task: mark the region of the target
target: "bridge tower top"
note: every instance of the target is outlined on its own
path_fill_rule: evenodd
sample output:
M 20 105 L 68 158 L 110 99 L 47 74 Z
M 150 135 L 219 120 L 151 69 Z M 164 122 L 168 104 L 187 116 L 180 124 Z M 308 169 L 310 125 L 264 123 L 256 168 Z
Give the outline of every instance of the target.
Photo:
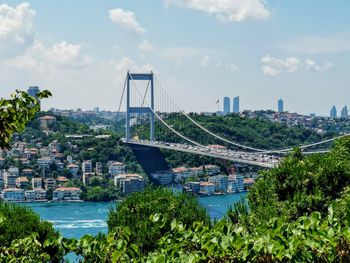
M 154 103 L 154 75 L 152 71 L 149 73 L 130 73 L 128 70 L 127 75 L 127 89 L 126 100 L 127 98 L 126 107 L 126 141 L 130 141 L 131 137 L 130 128 L 130 124 L 131 114 L 134 113 L 149 114 L 150 118 L 150 140 L 153 142 L 155 139 L 155 126 Z M 131 85 L 131 81 L 146 81 L 148 80 L 150 84 L 150 105 L 146 106 L 142 105 L 131 105 L 131 89 L 136 88 Z M 147 89 L 146 92 L 147 94 Z

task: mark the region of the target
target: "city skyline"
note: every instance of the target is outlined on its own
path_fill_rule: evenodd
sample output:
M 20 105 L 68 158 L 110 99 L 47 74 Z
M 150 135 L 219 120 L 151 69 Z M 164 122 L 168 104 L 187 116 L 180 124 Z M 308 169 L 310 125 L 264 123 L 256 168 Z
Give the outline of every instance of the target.
M 318 115 L 328 115 L 331 105 L 347 105 L 350 100 L 348 65 L 350 54 L 350 33 L 347 27 L 349 19 L 346 12 L 350 6 L 349 1 L 338 1 L 335 5 L 323 0 L 313 3 L 299 0 L 287 3 L 277 0 L 249 0 L 247 5 L 219 0 L 215 3 L 211 1 L 160 0 L 145 4 L 140 1 L 115 1 L 107 0 L 97 5 L 89 2 L 78 0 L 62 6 L 61 1 L 54 0 L 49 2 L 8 0 L 0 2 L 0 53 L 1 60 L 0 67 L 4 77 L 0 80 L 0 97 L 6 97 L 16 89 L 26 90 L 29 85 L 52 90 L 53 97 L 44 103 L 43 108 L 74 108 L 91 109 L 97 106 L 103 109 L 116 111 L 127 71 L 154 71 L 161 84 L 184 110 L 197 112 L 216 111 L 215 98 L 238 93 L 242 99 L 241 110 L 276 109 L 276 100 L 281 97 L 288 102 L 288 111 L 308 114 L 313 111 Z M 332 19 L 335 12 L 338 19 Z M 195 100 L 199 93 L 201 100 Z M 327 27 L 321 25 L 326 22 Z

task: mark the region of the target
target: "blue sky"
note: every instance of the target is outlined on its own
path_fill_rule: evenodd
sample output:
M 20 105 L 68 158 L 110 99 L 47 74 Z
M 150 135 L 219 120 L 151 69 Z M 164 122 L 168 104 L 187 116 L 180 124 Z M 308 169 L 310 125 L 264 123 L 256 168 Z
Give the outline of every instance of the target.
M 101 109 L 116 110 L 119 102 L 126 71 L 145 71 L 154 70 L 160 83 L 181 107 L 188 111 L 213 111 L 218 108 L 214 103 L 218 98 L 240 96 L 242 109 L 276 109 L 278 97 L 284 98 L 286 110 L 308 114 L 312 112 L 327 116 L 332 105 L 336 105 L 339 111 L 345 105 L 350 105 L 349 73 L 350 49 L 350 18 L 348 14 L 350 4 L 348 0 L 327 1 L 323 0 L 295 0 L 291 1 L 273 0 L 154 0 L 150 1 L 132 0 L 86 0 L 14 1 L 0 1 L 0 69 L 2 73 L 0 80 L 0 96 L 4 97 L 16 89 L 24 89 L 32 84 L 53 91 L 54 97 L 44 103 L 44 108 L 76 108 L 91 109 L 98 105 Z

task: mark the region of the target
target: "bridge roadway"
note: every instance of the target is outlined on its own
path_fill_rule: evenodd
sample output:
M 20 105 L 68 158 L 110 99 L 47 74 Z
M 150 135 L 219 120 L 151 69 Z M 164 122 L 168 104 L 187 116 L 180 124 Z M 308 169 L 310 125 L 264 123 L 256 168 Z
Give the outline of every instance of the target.
M 267 168 L 272 168 L 276 166 L 280 161 L 280 157 L 266 154 L 258 153 L 239 152 L 227 149 L 215 149 L 208 147 L 193 146 L 187 144 L 169 143 L 156 141 L 152 142 L 147 140 L 132 140 L 126 141 L 124 138 L 123 142 L 127 144 L 139 145 L 149 147 L 154 147 L 164 149 L 172 150 L 189 153 L 200 155 L 232 161 Z

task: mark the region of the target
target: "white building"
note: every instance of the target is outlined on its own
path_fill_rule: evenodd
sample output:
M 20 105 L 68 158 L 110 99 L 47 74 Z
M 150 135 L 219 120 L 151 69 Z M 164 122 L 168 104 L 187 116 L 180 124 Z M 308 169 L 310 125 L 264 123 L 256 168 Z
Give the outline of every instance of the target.
M 47 201 L 47 195 L 45 190 L 43 189 L 35 189 L 33 190 L 29 190 L 25 191 L 25 197 L 27 201 Z
M 49 169 L 50 165 L 53 161 L 53 159 L 49 157 L 44 157 L 37 159 L 37 164 L 38 164 L 40 168 L 45 167 L 47 169 Z
M 16 188 L 16 182 L 17 176 L 14 175 L 7 172 L 6 171 L 3 175 L 4 181 L 4 187 L 7 188 Z
M 203 171 L 204 170 L 206 171 L 204 172 L 210 176 L 215 175 L 220 173 L 220 168 L 216 165 L 204 165 Z
M 192 171 L 185 167 L 177 167 L 172 169 L 172 172 L 174 176 L 174 181 L 176 182 L 180 182 L 181 180 L 185 180 L 191 176 L 192 176 Z
M 114 176 L 114 184 L 119 190 L 119 191 L 125 195 L 128 195 L 134 192 L 139 192 L 144 190 L 145 185 L 145 181 L 143 177 L 141 175 L 137 174 L 120 174 Z
M 4 189 L 1 196 L 4 201 L 11 202 L 23 202 L 25 199 L 24 191 L 23 189 L 11 188 L 7 188 L 9 189 Z
M 125 174 L 126 168 L 124 164 L 120 162 L 109 162 L 109 173 L 112 177 L 113 176 L 120 174 Z
M 10 167 L 8 170 L 8 172 L 12 175 L 16 176 L 17 178 L 19 175 L 19 168 L 17 167 Z
M 43 178 L 32 178 L 32 189 L 39 189 L 43 188 L 42 179 Z
M 233 193 L 240 192 L 244 191 L 244 177 L 240 175 L 236 174 L 234 175 L 229 175 L 228 178 L 228 192 L 229 192 Z
M 93 171 L 92 165 L 92 161 L 90 160 L 85 160 L 84 162 L 83 160 L 82 169 L 83 174 L 86 173 L 92 173 Z
M 80 198 L 79 196 L 81 191 L 79 188 L 73 187 L 62 187 L 55 189 L 53 192 L 53 201 L 75 201 L 80 200 Z
M 210 195 L 214 194 L 215 190 L 215 184 L 208 182 L 201 182 L 200 185 L 200 193 L 206 195 Z

